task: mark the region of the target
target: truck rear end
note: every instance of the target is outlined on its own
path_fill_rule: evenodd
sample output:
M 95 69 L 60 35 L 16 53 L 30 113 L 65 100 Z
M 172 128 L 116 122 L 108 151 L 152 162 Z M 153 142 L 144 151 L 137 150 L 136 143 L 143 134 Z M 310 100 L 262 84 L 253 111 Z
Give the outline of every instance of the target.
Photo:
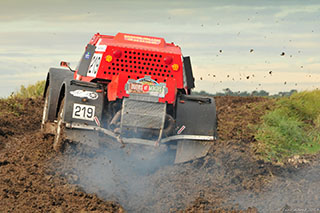
M 163 38 L 119 33 L 115 36 L 95 34 L 87 45 L 78 66 L 73 73 L 66 69 L 59 69 L 51 68 L 48 73 L 45 96 L 48 104 L 44 107 L 43 128 L 47 130 L 50 125 L 57 129 L 56 124 L 62 132 L 51 131 L 55 136 L 55 146 L 58 150 L 66 140 L 94 145 L 95 137 L 87 137 L 94 132 L 98 132 L 102 135 L 107 135 L 123 145 L 133 143 L 137 144 L 176 147 L 177 153 L 175 163 L 183 162 L 206 155 L 212 141 L 217 138 L 217 124 L 215 104 L 213 97 L 192 96 L 191 91 L 194 87 L 194 80 L 189 56 L 183 57 L 179 46 L 172 43 L 166 43 Z

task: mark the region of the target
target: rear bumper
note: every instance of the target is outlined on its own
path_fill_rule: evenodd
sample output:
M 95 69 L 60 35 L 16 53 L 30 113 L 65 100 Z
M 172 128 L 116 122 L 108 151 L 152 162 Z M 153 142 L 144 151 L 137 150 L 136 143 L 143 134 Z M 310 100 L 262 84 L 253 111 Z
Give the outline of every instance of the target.
M 88 125 L 80 123 L 66 123 L 66 128 L 70 129 L 85 130 L 94 131 L 102 133 L 114 139 L 120 143 L 125 144 L 134 144 L 149 145 L 164 144 L 173 141 L 183 140 L 208 142 L 216 140 L 217 138 L 213 136 L 199 135 L 177 135 L 171 136 L 164 138 L 162 138 L 158 141 L 151 140 L 138 138 L 130 138 L 120 137 L 120 135 L 116 134 L 113 132 L 107 129 L 96 126 Z

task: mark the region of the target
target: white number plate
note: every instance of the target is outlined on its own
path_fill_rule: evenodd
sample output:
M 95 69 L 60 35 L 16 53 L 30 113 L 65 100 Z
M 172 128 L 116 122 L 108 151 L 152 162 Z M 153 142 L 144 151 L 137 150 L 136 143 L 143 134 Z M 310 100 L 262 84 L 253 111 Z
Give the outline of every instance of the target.
M 76 102 L 73 106 L 73 111 L 72 118 L 87 120 L 93 121 L 94 120 L 95 112 L 95 106 L 86 105 L 80 104 L 76 104 Z

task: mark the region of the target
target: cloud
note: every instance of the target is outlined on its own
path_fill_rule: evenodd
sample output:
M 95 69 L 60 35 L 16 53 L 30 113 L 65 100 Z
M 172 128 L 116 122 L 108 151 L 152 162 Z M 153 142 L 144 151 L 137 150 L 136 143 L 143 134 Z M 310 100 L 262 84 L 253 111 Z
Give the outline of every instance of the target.
M 195 10 L 193 9 L 183 8 L 179 8 L 177 9 L 169 9 L 168 12 L 169 15 L 178 16 L 186 16 L 191 15 L 195 13 Z
M 280 7 L 281 10 L 277 13 L 275 14 L 275 18 L 285 18 L 289 16 L 290 15 L 294 15 L 298 13 L 301 14 L 301 13 L 305 14 L 310 13 L 319 13 L 320 11 L 320 5 L 308 5 L 306 4 L 298 8 L 295 4 L 294 6 L 288 5 L 285 7 Z
M 96 31 L 105 34 L 114 35 L 118 32 L 122 32 L 163 37 L 169 42 L 173 41 L 180 46 L 185 55 L 191 55 L 196 78 L 214 73 L 218 76 L 254 74 L 259 78 L 259 73 L 265 73 L 272 69 L 274 72 L 293 73 L 307 72 L 314 73 L 319 72 L 319 28 L 318 24 L 320 3 L 312 0 L 307 1 L 290 0 L 278 1 L 274 0 L 266 1 L 239 0 L 219 1 L 199 0 L 155 1 L 139 0 L 135 1 L 125 0 L 114 1 L 98 0 L 89 1 L 77 0 L 65 1 L 61 0 L 51 1 L 29 0 L 2 0 L 0 10 L 0 74 L 9 79 L 16 77 L 19 83 L 28 81 L 18 77 L 17 73 L 25 72 L 25 78 L 33 79 L 35 73 L 34 66 L 38 67 L 35 78 L 40 78 L 41 73 L 45 74 L 49 67 L 58 65 L 60 60 L 71 61 L 72 65 L 76 65 L 83 52 L 85 45 Z M 8 89 L 12 89 L 12 85 L 5 83 Z M 287 54 L 283 57 L 279 56 L 282 51 Z M 250 48 L 255 51 L 250 53 Z

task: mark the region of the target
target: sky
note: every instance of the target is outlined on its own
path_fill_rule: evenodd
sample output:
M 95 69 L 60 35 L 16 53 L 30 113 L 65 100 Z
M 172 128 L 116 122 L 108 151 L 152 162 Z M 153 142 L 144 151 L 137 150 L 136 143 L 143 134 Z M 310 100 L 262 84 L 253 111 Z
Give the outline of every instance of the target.
M 281 91 L 300 90 L 310 90 L 320 88 L 320 1 L 314 0 L 196 0 L 119 0 L 115 1 L 107 0 L 93 0 L 89 1 L 77 0 L 27 0 L 0 0 L 0 97 L 6 97 L 19 89 L 21 84 L 26 86 L 45 79 L 50 67 L 58 67 L 61 60 L 71 62 L 71 67 L 75 68 L 83 53 L 85 46 L 95 33 L 114 35 L 119 32 L 161 37 L 180 46 L 184 55 L 191 56 L 193 71 L 196 81 L 196 91 L 204 90 L 211 93 L 219 92 L 226 88 L 236 91 L 266 90 L 272 94 Z

